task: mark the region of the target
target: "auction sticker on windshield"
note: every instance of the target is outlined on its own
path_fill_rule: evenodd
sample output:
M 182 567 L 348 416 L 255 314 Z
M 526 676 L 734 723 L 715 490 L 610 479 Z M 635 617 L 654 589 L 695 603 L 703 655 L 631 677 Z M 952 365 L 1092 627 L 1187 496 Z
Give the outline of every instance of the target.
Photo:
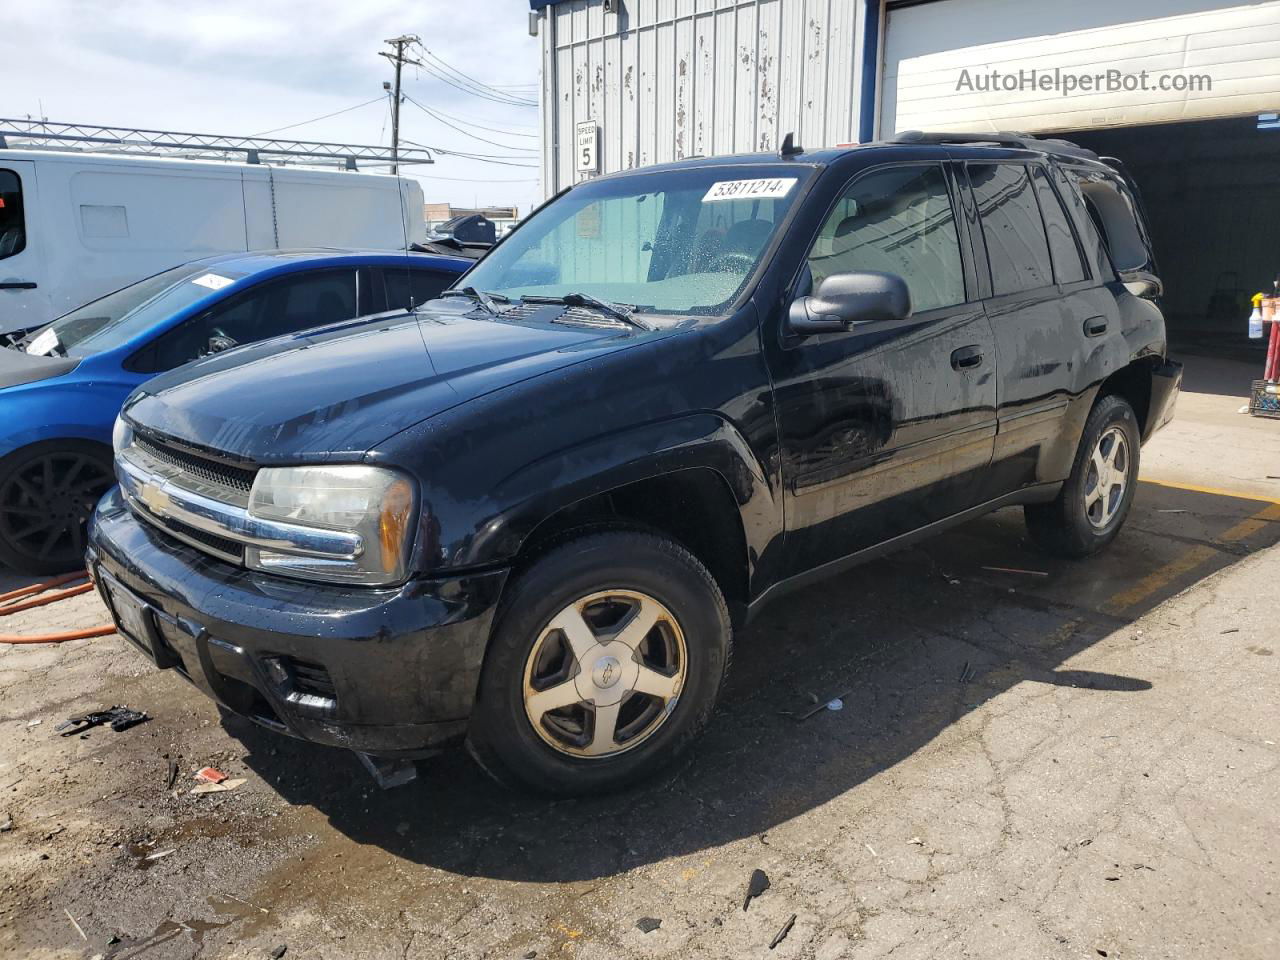
M 797 181 L 793 178 L 769 178 L 715 182 L 703 197 L 703 202 L 741 199 L 784 198 Z
M 219 290 L 233 283 L 235 280 L 213 273 L 207 273 L 191 280 L 191 283 L 207 287 L 213 290 Z
M 39 356 L 48 354 L 60 345 L 57 333 L 54 329 L 45 329 L 27 346 L 26 352 L 31 355 Z

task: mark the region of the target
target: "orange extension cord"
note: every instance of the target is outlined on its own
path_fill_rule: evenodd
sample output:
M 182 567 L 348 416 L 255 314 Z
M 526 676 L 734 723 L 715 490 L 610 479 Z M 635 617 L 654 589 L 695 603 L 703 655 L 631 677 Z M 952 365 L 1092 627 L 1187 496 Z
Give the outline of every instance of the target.
M 0 594 L 0 617 L 6 616 L 73 597 L 94 590 L 94 585 L 89 582 L 41 596 L 46 591 L 70 582 L 87 579 L 89 573 L 83 570 L 77 572 L 56 577 L 48 581 Z M 60 643 L 72 640 L 106 636 L 116 632 L 114 625 L 105 625 L 80 630 L 28 635 L 0 634 L 0 643 L 20 644 Z

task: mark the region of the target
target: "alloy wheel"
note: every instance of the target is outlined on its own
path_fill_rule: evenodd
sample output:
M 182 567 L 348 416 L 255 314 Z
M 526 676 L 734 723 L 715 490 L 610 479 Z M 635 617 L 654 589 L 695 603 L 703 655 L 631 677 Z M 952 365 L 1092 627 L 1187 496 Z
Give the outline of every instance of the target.
M 90 454 L 75 452 L 52 452 L 28 461 L 13 472 L 0 485 L 0 534 L 15 551 L 35 561 L 75 561 L 84 554 L 87 521 L 98 501 L 116 480 L 107 465 Z
M 609 590 L 581 597 L 558 612 L 541 632 L 526 659 L 522 694 L 527 718 L 541 739 L 555 750 L 579 758 L 608 758 L 635 748 L 663 725 L 676 705 L 687 674 L 687 655 L 684 635 L 676 619 L 664 605 L 652 596 L 632 590 Z
M 1084 496 L 1085 510 L 1091 525 L 1098 529 L 1106 528 L 1122 505 L 1129 483 L 1130 458 L 1128 444 L 1124 431 L 1118 426 L 1112 426 L 1102 433 L 1092 453 L 1085 482 Z

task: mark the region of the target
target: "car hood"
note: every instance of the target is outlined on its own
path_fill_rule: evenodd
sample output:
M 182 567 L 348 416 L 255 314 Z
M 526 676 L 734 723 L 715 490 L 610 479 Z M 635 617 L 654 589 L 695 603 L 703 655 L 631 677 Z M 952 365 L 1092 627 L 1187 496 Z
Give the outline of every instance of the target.
M 38 356 L 28 354 L 24 351 L 11 348 L 0 348 L 0 389 L 59 377 L 71 372 L 78 366 L 81 358 Z
M 413 314 L 386 315 L 239 348 L 183 367 L 142 386 L 126 406 L 127 418 L 144 430 L 215 452 L 260 463 L 316 462 L 358 459 L 379 441 L 465 401 L 578 361 L 660 335 L 614 325 L 589 326 L 553 322 L 565 308 L 520 308 L 501 318 L 490 317 L 468 301 L 435 301 Z

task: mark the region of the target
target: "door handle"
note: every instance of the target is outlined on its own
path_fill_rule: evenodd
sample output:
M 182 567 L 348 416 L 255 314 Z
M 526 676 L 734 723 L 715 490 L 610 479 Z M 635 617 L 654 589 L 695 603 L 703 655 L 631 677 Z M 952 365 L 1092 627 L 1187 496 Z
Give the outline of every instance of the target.
M 1095 337 L 1103 335 L 1106 331 L 1108 326 L 1106 318 L 1099 316 L 1087 318 L 1084 322 L 1084 332 L 1087 337 Z
M 955 349 L 951 354 L 951 366 L 957 370 L 964 370 L 976 368 L 983 362 L 983 354 L 976 344 Z
M 37 288 L 37 283 L 28 281 L 4 281 L 0 283 L 0 289 L 20 289 L 25 290 Z

